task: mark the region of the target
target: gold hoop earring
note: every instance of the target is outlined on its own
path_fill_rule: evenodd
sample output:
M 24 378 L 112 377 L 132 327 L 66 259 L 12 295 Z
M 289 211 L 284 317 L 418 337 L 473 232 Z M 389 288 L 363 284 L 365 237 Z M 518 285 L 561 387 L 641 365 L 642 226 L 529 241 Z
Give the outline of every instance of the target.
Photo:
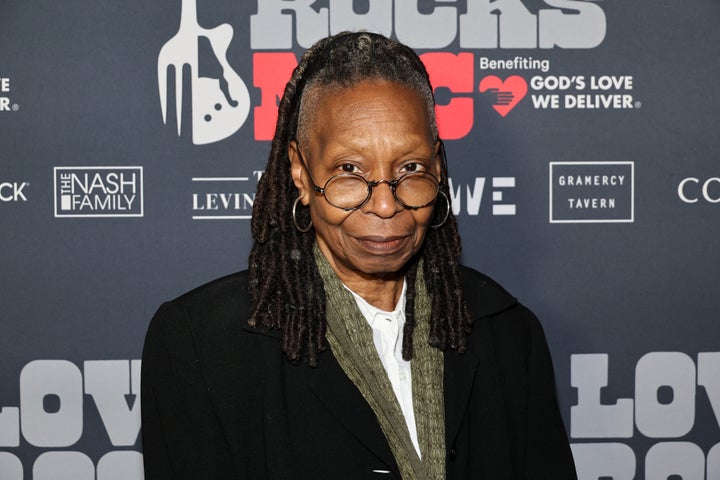
M 432 229 L 436 230 L 443 226 L 449 217 L 451 208 L 449 199 L 446 194 L 442 191 L 438 193 L 445 199 L 446 205 L 446 211 L 444 216 L 441 222 L 435 225 L 431 225 Z
M 302 227 L 298 224 L 296 216 L 296 208 L 302 197 L 298 196 L 295 200 L 292 207 L 292 219 L 294 224 L 296 228 L 299 232 L 304 233 L 308 232 L 312 227 L 312 219 L 306 227 Z

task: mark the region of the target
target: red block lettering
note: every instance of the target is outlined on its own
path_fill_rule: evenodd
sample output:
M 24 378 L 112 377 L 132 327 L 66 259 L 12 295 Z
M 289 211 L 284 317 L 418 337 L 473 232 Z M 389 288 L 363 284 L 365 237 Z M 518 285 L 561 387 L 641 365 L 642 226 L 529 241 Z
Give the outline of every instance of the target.
M 436 105 L 436 114 L 439 133 L 440 137 L 446 140 L 460 139 L 466 136 L 472 128 L 474 119 L 473 108 L 474 101 L 471 95 L 474 91 L 473 66 L 473 55 L 469 53 L 454 54 L 447 52 L 430 52 L 420 56 L 428 71 L 435 92 L 439 88 L 446 88 L 453 93 L 471 94 L 470 95 L 453 98 L 445 105 Z
M 253 85 L 261 90 L 261 105 L 254 107 L 254 140 L 272 140 L 276 127 L 278 106 L 286 84 L 297 64 L 297 60 L 294 54 L 289 52 L 281 53 L 253 53 Z

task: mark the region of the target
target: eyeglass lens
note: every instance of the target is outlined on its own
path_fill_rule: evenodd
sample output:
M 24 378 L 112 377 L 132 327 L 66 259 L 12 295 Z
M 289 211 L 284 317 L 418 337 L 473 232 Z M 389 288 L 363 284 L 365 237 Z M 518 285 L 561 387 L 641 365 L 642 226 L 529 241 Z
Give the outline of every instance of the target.
M 371 196 L 370 184 L 361 176 L 350 174 L 341 174 L 328 180 L 324 188 L 325 196 L 328 202 L 337 207 L 345 209 L 352 209 L 361 206 Z M 430 174 L 421 172 L 408 174 L 400 178 L 395 185 L 394 194 L 396 199 L 404 206 L 410 208 L 418 208 L 426 206 L 433 201 L 439 190 L 438 181 Z M 379 188 L 378 184 L 372 188 Z

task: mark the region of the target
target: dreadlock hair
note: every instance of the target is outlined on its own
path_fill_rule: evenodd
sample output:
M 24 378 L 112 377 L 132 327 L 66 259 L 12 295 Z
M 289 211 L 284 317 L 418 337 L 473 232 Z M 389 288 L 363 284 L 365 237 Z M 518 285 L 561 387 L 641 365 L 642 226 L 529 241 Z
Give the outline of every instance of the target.
M 294 139 L 302 140 L 319 96 L 330 94 L 340 88 L 349 88 L 367 80 L 384 80 L 396 83 L 417 92 L 425 102 L 433 136 L 438 141 L 432 90 L 424 65 L 411 48 L 381 35 L 364 32 L 344 32 L 319 41 L 305 52 L 287 84 L 279 105 L 277 123 L 266 170 L 257 187 L 251 226 L 254 242 L 249 259 L 249 291 L 252 308 L 248 322 L 250 326 L 280 330 L 283 353 L 294 363 L 304 357 L 309 366 L 317 366 L 317 354 L 326 348 L 325 294 L 323 284 L 312 254 L 315 234 L 299 232 L 291 217 L 291 206 L 299 194 L 291 178 L 288 144 Z M 406 276 L 406 320 L 403 332 L 403 358 L 411 360 L 413 349 L 415 287 L 418 259 L 423 258 L 423 274 L 432 305 L 429 344 L 442 350 L 449 348 L 462 352 L 466 349 L 466 335 L 470 332 L 471 318 L 463 296 L 459 271 L 460 239 L 454 215 L 442 206 L 435 208 L 432 225 L 440 223 L 447 213 L 447 219 L 441 227 L 428 229 L 423 247 L 410 262 Z M 442 166 L 441 191 L 450 200 L 444 149 L 441 145 Z M 311 225 L 308 209 L 298 209 L 296 217 L 299 225 Z

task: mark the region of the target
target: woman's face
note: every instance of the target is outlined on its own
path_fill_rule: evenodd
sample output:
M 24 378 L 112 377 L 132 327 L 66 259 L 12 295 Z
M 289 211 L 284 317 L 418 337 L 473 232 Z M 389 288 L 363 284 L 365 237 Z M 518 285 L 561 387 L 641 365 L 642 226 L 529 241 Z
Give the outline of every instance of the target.
M 407 262 L 420 248 L 432 217 L 433 205 L 415 210 L 405 209 L 396 202 L 389 186 L 385 183 L 374 186 L 371 197 L 361 208 L 348 212 L 330 205 L 323 196 L 313 190 L 312 183 L 298 153 L 299 149 L 315 182 L 322 187 L 329 178 L 340 173 L 358 173 L 368 180 L 390 180 L 412 171 L 427 171 L 440 179 L 439 145 L 434 142 L 424 101 L 420 95 L 404 86 L 385 81 L 372 80 L 325 95 L 316 102 L 317 107 L 306 127 L 307 145 L 290 144 L 289 151 L 293 180 L 302 198 L 303 206 L 308 204 L 319 247 L 340 279 L 347 284 L 358 281 L 398 277 Z

